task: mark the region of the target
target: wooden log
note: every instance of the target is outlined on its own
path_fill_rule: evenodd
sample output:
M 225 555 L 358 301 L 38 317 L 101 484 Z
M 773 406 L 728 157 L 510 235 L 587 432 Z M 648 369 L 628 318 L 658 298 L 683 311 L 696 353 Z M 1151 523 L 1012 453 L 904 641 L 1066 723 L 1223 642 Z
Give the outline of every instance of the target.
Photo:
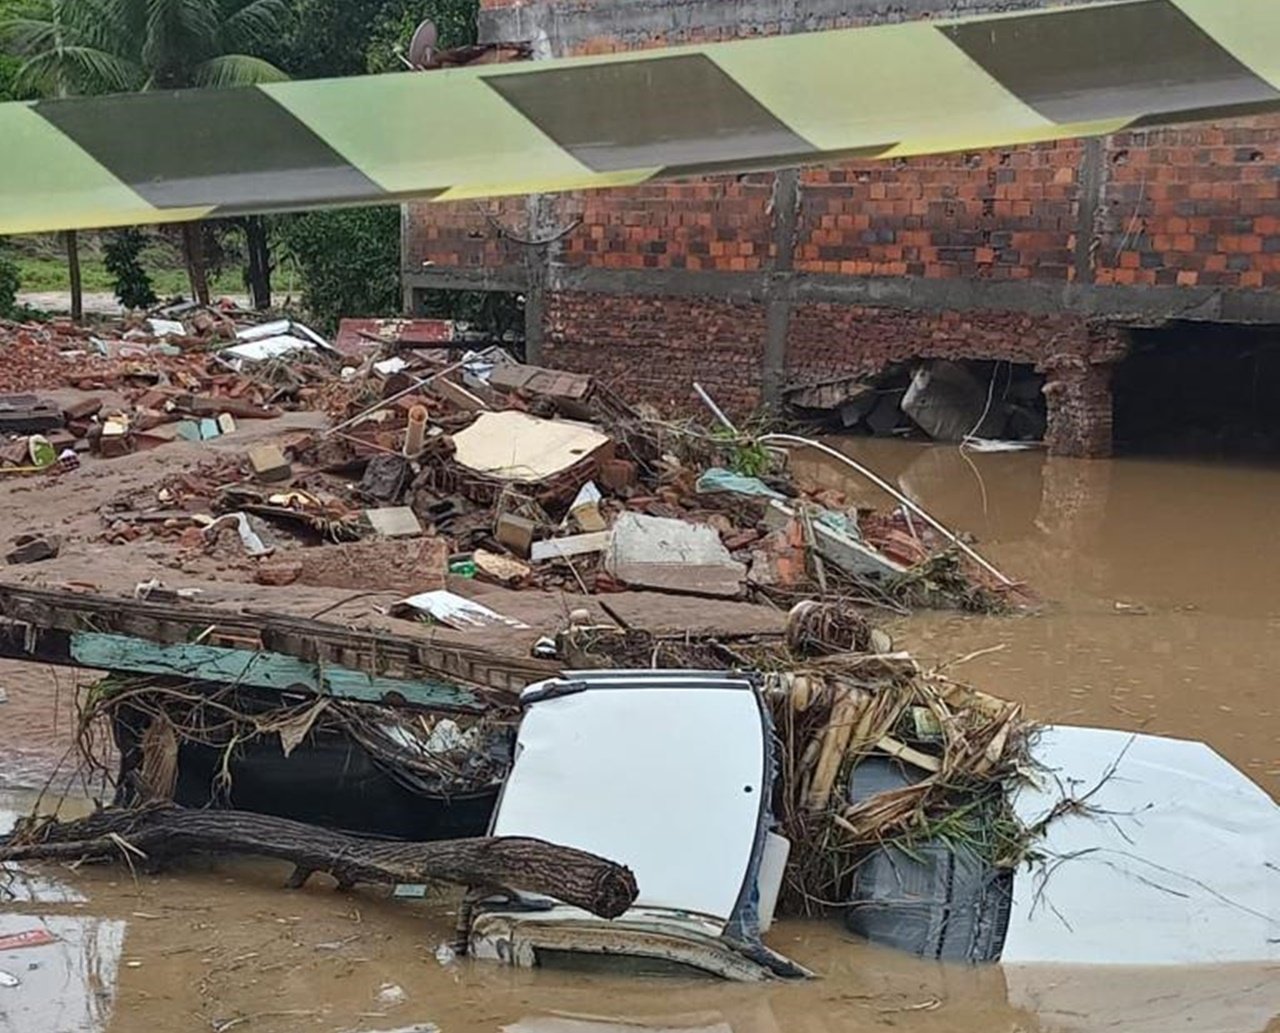
M 297 867 L 289 885 L 299 888 L 314 871 L 331 874 L 343 888 L 359 884 L 411 884 L 435 881 L 530 892 L 551 897 L 609 919 L 622 915 L 634 902 L 639 892 L 630 869 L 583 851 L 528 838 L 499 837 L 420 843 L 385 841 L 352 836 L 282 818 L 232 810 L 190 810 L 163 802 L 136 809 L 107 808 L 73 821 L 23 822 L 14 833 L 0 838 L 0 861 L 140 858 L 156 863 L 191 853 L 273 857 L 291 862 Z

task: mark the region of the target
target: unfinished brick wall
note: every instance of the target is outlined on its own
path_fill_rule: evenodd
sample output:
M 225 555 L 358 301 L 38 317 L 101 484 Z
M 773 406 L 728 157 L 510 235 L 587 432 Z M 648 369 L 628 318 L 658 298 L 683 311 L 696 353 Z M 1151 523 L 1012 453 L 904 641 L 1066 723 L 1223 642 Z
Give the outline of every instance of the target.
M 797 271 L 864 276 L 970 277 L 995 280 L 1042 279 L 1066 281 L 1073 278 L 1072 255 L 1075 244 L 1079 170 L 1084 146 L 1077 140 L 1043 146 L 957 154 L 807 170 L 801 176 L 801 208 L 795 257 Z
M 736 178 L 652 184 L 634 188 L 596 191 L 563 199 L 558 206 L 566 225 L 571 218 L 581 218 L 583 228 L 565 238 L 557 257 L 562 264 L 600 268 L 711 269 L 741 272 L 758 271 L 766 267 L 773 254 L 772 218 L 769 205 L 773 190 L 773 175 L 753 175 Z
M 794 213 L 779 211 L 773 174 L 729 176 L 544 198 L 556 242 L 536 256 L 513 238 L 529 235 L 526 201 L 410 206 L 406 237 L 405 268 L 513 269 L 538 260 L 564 268 L 580 293 L 548 292 L 542 325 L 547 338 L 543 361 L 619 378 L 629 398 L 684 403 L 695 375 L 737 410 L 760 399 L 767 305 L 726 302 L 725 297 L 788 298 L 773 309 L 774 355 L 780 325 L 785 329 L 787 375 L 798 379 L 873 367 L 885 358 L 921 355 L 1007 359 L 1035 364 L 1050 374 L 1050 434 L 1058 450 L 1070 454 L 1105 453 L 1110 447 L 1109 371 L 1082 317 L 1033 315 L 1058 302 L 1056 290 L 1106 292 L 1110 312 L 1173 319 L 1205 302 L 1184 292 L 1208 287 L 1260 297 L 1280 285 L 1280 116 L 1121 133 L 1094 143 L 1076 141 L 802 170 Z M 562 19 L 590 14 L 591 33 L 579 32 L 561 52 L 589 54 L 855 24 L 846 11 L 815 20 L 798 4 L 792 24 L 744 21 L 707 28 L 683 15 L 692 0 L 672 0 L 674 35 L 659 37 L 638 28 L 633 13 L 660 0 L 554 0 Z M 861 282 L 918 284 L 917 295 L 944 293 L 953 311 L 899 297 L 894 308 L 868 308 Z M 792 304 L 805 280 L 820 285 L 823 298 L 844 291 L 846 303 Z M 1019 312 L 992 310 L 1007 305 L 1005 289 L 1042 291 Z M 847 4 L 890 21 L 907 15 L 900 4 Z M 524 6 L 516 0 L 483 0 L 485 9 Z
M 1115 135 L 1107 143 L 1098 230 L 1095 281 L 1102 284 L 1252 288 L 1280 287 L 1280 118 L 1260 118 L 1219 124 L 1156 129 Z
M 512 239 L 512 235 L 525 238 L 529 222 L 527 201 L 523 198 L 504 198 L 485 201 L 409 205 L 402 243 L 404 268 L 410 273 L 437 265 L 466 268 L 495 268 L 522 262 L 523 248 Z
M 578 292 L 553 293 L 548 299 L 545 359 L 550 365 L 596 375 L 631 402 L 649 402 L 667 410 L 690 410 L 698 403 L 691 387 L 695 381 L 706 384 L 723 407 L 738 414 L 748 413 L 760 406 L 765 314 L 763 305 L 694 298 L 613 296 Z

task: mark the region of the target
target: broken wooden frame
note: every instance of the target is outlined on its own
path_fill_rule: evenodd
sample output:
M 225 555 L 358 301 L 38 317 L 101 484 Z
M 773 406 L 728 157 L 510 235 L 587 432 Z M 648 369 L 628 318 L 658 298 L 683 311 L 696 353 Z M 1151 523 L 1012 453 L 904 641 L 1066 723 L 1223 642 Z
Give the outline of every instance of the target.
M 281 691 L 301 691 L 373 703 L 386 702 L 442 710 L 484 711 L 487 693 L 517 694 L 527 685 L 556 672 L 554 664 L 503 656 L 470 646 L 411 636 L 349 628 L 302 617 L 253 611 L 240 612 L 192 603 L 175 605 L 0 584 L 0 657 L 63 666 L 163 676 Z

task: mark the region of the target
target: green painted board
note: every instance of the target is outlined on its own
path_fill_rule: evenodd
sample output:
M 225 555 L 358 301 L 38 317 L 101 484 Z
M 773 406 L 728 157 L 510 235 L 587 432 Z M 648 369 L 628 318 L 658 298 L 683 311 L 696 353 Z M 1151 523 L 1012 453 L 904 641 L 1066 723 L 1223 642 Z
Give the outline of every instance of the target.
M 71 656 L 78 664 L 98 669 L 164 675 L 277 690 L 302 690 L 367 702 L 380 702 L 393 694 L 414 705 L 475 710 L 483 709 L 483 702 L 468 688 L 444 681 L 418 681 L 374 676 L 342 667 L 317 664 L 281 654 L 196 644 L 160 644 L 129 636 L 77 631 L 71 634 Z

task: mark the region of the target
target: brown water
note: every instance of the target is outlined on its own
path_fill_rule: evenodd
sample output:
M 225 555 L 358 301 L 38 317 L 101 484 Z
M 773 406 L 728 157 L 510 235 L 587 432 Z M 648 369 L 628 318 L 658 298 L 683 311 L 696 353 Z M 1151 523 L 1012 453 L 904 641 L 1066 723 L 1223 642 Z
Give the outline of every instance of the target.
M 339 894 L 318 885 L 294 894 L 280 890 L 286 870 L 271 864 L 227 864 L 133 879 L 120 868 L 46 874 L 0 893 L 0 936 L 45 922 L 61 938 L 58 944 L 0 954 L 0 968 L 24 984 L 0 990 L 0 1033 L 243 1031 L 443 1030 L 448 1033 L 617 1033 L 639 1027 L 721 1033 L 826 1033 L 890 1029 L 907 1033 L 1081 1033 L 1085 1031 L 1277 1033 L 1276 969 L 1249 967 L 1189 971 L 968 969 L 921 963 L 849 941 L 834 924 L 784 923 L 768 941 L 824 977 L 810 984 L 760 987 L 508 969 L 437 959 L 437 949 L 451 937 L 451 903 L 393 901 L 374 893 Z M 1275 679 L 1280 663 L 1280 559 L 1272 529 L 1280 506 L 1280 471 L 1140 462 L 1082 463 L 1028 454 L 963 457 L 954 449 L 861 441 L 848 446 L 950 524 L 975 534 L 992 561 L 1033 585 L 1048 601 L 1042 615 L 1013 619 L 928 615 L 894 623 L 897 638 L 926 657 L 942 660 L 998 646 L 960 669 L 968 679 L 997 694 L 1024 700 L 1034 717 L 1204 739 L 1275 795 L 1280 789 L 1280 727 Z M 26 810 L 31 798 L 13 796 L 1 802 L 13 811 Z M 380 991 L 398 986 L 399 1003 Z
M 977 455 L 946 447 L 855 439 L 841 447 L 870 465 L 950 527 L 976 535 L 982 552 L 1008 575 L 1028 583 L 1047 601 L 1039 616 L 1013 619 L 927 613 L 895 624 L 896 638 L 926 659 L 947 660 L 1000 646 L 999 651 L 974 659 L 962 668 L 964 678 L 995 694 L 1022 701 L 1037 719 L 1109 727 L 1204 740 L 1275 796 L 1280 793 L 1280 469 L 1133 460 L 1106 462 L 1049 458 L 1038 452 Z M 838 478 L 830 462 L 814 470 L 802 460 L 799 468 L 833 484 Z M 879 502 L 875 488 L 863 497 Z

